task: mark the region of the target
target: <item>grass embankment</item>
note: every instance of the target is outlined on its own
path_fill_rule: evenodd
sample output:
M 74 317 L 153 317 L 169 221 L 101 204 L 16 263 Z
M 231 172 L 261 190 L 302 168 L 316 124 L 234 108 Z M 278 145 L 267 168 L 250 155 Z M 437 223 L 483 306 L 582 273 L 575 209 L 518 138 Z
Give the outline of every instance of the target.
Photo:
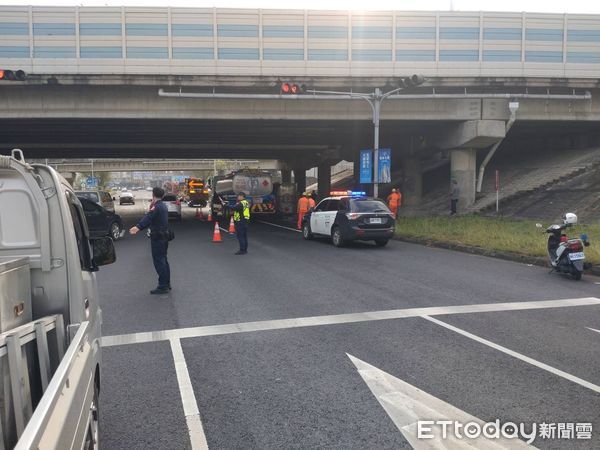
M 487 250 L 506 252 L 529 256 L 541 256 L 546 257 L 547 234 L 540 232 L 535 226 L 536 221 L 523 221 L 501 218 L 489 218 L 477 216 L 461 216 L 459 217 L 415 217 L 399 218 L 397 223 L 396 234 L 401 237 L 423 239 L 434 242 L 457 244 L 480 247 Z M 591 243 L 590 247 L 585 248 L 586 260 L 595 265 L 600 264 L 600 223 L 588 225 L 578 225 L 567 232 L 570 237 L 575 237 L 582 233 L 587 233 Z

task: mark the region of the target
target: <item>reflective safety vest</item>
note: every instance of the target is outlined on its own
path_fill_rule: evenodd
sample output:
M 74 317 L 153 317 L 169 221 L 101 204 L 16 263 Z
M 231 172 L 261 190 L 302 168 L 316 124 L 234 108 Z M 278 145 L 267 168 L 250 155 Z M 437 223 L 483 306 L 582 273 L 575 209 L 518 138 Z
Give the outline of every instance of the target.
M 401 194 L 397 193 L 391 193 L 388 197 L 388 204 L 390 208 L 396 208 L 400 206 L 401 204 Z
M 310 203 L 308 198 L 303 196 L 299 199 L 297 209 L 299 213 L 304 213 L 308 212 Z
M 240 201 L 240 204 L 243 205 L 243 217 L 246 221 L 250 219 L 250 211 L 249 202 L 245 199 Z M 236 210 L 234 213 L 233 217 L 235 222 L 237 222 L 241 220 L 240 213 Z

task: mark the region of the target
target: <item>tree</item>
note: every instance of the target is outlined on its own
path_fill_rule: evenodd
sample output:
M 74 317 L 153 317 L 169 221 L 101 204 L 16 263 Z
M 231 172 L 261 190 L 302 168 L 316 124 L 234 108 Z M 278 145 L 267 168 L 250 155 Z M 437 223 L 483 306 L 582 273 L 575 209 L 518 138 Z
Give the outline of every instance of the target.
M 111 172 L 94 172 L 94 177 L 98 178 L 98 188 L 102 188 L 110 181 L 111 177 Z M 92 172 L 78 172 L 74 182 L 74 186 L 80 186 L 82 182 L 85 183 L 88 178 L 92 176 Z

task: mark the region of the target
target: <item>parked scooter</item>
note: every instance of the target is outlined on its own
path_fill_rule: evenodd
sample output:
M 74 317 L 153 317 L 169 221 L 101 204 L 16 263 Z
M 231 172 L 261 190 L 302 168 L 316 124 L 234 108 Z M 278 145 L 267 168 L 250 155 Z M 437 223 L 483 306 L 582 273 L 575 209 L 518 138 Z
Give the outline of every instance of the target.
M 584 248 L 590 245 L 587 234 L 581 234 L 579 238 L 574 238 L 570 239 L 563 231 L 577 224 L 577 216 L 572 213 L 566 213 L 563 219 L 563 224 L 553 224 L 544 231 L 549 234 L 547 249 L 550 263 L 553 271 L 570 274 L 574 280 L 580 280 L 584 269 L 590 268 L 591 264 L 585 262 Z M 543 224 L 537 223 L 536 226 L 539 230 L 543 228 Z

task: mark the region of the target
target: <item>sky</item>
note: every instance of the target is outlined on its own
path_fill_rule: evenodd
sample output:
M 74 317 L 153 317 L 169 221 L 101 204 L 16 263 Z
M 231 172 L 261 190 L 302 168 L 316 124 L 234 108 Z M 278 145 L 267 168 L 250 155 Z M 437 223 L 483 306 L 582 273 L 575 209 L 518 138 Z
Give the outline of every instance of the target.
M 204 7 L 241 8 L 305 9 L 374 10 L 436 10 L 445 11 L 449 10 L 462 11 L 515 11 L 565 13 L 593 13 L 600 14 L 600 0 L 570 0 L 566 1 L 550 0 L 304 0 L 297 2 L 293 2 L 277 0 L 0 0 L 0 5 L 34 5 L 57 6 L 67 5 L 98 6 L 145 6 Z

